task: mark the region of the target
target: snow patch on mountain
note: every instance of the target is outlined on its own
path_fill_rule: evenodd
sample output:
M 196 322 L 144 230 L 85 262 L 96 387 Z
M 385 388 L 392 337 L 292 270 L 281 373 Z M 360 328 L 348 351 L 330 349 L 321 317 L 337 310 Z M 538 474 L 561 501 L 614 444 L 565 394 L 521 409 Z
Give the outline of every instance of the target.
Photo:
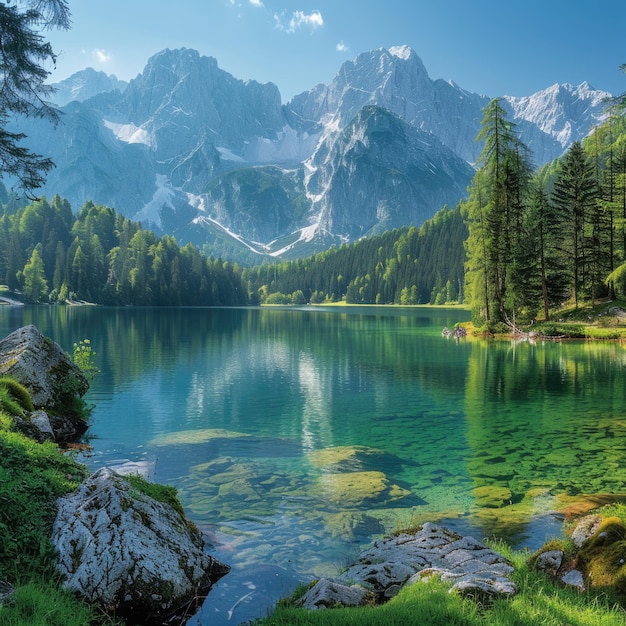
M 251 245 L 242 237 L 229 229 L 213 218 L 206 216 L 198 216 L 192 220 L 192 223 L 198 225 L 202 225 L 203 223 L 210 224 L 222 231 L 233 239 L 239 242 L 253 252 L 258 254 L 262 254 L 260 251 Z
M 221 146 L 219 146 L 216 148 L 219 153 L 222 159 L 228 161 L 232 161 L 240 163 L 245 163 L 245 160 L 241 157 L 237 155 L 228 148 Z
M 132 219 L 144 223 L 153 224 L 158 228 L 162 228 L 161 211 L 165 206 L 175 211 L 173 200 L 175 193 L 169 183 L 166 175 L 156 174 L 156 190 L 151 200 L 138 212 L 134 215 Z
M 309 242 L 313 241 L 318 232 L 321 224 L 318 222 L 300 229 L 300 234 L 298 239 L 286 246 L 278 250 L 271 252 L 269 256 L 276 257 L 280 257 L 294 248 L 299 242 Z
M 243 157 L 246 162 L 263 164 L 270 163 L 299 163 L 311 155 L 318 143 L 321 135 L 321 130 L 315 133 L 299 132 L 287 124 L 282 129 L 273 140 L 266 137 L 253 137 L 246 144 Z
M 389 52 L 391 55 L 403 60 L 409 60 L 412 54 L 414 54 L 413 50 L 407 45 L 403 45 L 401 46 L 394 46 L 389 48 Z
M 151 148 L 153 147 L 150 135 L 146 130 L 131 123 L 123 124 L 113 122 L 105 119 L 103 120 L 104 126 L 112 131 L 115 137 L 119 140 L 129 144 L 137 143 L 146 145 Z

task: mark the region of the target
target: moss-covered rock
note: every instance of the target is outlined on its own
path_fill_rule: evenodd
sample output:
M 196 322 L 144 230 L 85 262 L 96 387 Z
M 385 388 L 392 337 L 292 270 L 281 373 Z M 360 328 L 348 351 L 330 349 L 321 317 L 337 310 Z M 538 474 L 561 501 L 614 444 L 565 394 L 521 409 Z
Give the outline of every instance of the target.
M 603 519 L 592 536 L 585 541 L 580 548 L 577 558 L 577 565 L 585 571 L 588 585 L 597 588 L 612 588 L 622 600 L 626 600 L 626 528 L 623 521 L 617 517 L 612 516 Z
M 377 471 L 368 471 L 364 472 L 355 472 L 324 474 L 320 477 L 317 484 L 320 495 L 333 504 L 340 505 L 344 508 L 360 508 L 366 505 L 379 504 L 388 504 L 403 499 L 410 495 L 409 491 L 391 482 L 384 473 Z
M 472 494 L 476 500 L 477 506 L 487 508 L 500 508 L 512 502 L 512 491 L 507 487 L 496 485 L 486 486 L 478 487 L 472 490 Z
M 82 435 L 87 428 L 88 409 L 82 398 L 89 388 L 89 383 L 80 370 L 58 344 L 47 338 L 33 325 L 27 325 L 15 331 L 0 341 L 0 375 L 10 377 L 20 383 L 27 391 L 27 395 L 22 394 L 20 401 L 28 406 L 28 410 L 37 409 L 44 409 L 48 415 L 57 441 L 67 441 Z

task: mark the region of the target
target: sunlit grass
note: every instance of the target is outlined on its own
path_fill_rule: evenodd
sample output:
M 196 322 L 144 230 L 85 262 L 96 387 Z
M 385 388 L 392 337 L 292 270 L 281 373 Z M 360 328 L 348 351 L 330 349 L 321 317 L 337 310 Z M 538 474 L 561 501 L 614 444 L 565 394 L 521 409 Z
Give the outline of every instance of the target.
M 259 626 L 320 626 L 343 625 L 366 626 L 405 626 L 412 623 L 421 626 L 565 626 L 623 626 L 626 622 L 626 612 L 604 594 L 582 593 L 574 589 L 562 587 L 528 566 L 528 556 L 526 552 L 514 551 L 503 542 L 487 542 L 512 562 L 516 569 L 512 577 L 519 591 L 513 598 L 501 598 L 486 602 L 485 599 L 464 598 L 455 593 L 449 593 L 449 585 L 433 578 L 402 589 L 396 597 L 383 605 L 354 608 L 342 608 L 311 611 L 295 608 L 287 603 L 281 603 L 270 617 L 256 622 Z
M 42 582 L 29 582 L 16 589 L 12 602 L 0 608 L 0 625 L 5 626 L 98 626 L 121 624 L 108 616 L 96 611 L 72 594 L 63 591 L 53 584 Z

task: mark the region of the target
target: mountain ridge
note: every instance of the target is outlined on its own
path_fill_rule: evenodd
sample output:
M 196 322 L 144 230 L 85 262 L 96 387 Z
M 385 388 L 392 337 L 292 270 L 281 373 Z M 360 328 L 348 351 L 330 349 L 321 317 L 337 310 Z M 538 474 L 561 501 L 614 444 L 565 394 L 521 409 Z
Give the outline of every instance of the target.
M 57 165 L 41 192 L 45 195 L 61 194 L 77 210 L 87 200 L 107 205 L 157 230 L 194 243 L 219 256 L 214 228 L 261 255 L 306 252 L 392 226 L 418 225 L 446 204 L 454 204 L 465 195 L 469 167 L 480 155 L 480 146 L 475 141 L 488 97 L 464 90 L 452 81 L 432 80 L 417 53 L 406 45 L 367 51 L 342 64 L 329 85 L 320 84 L 282 104 L 277 85 L 238 79 L 219 67 L 217 60 L 189 49 L 164 50 L 150 57 L 143 71 L 125 86 L 89 72 L 69 78 L 64 91 L 75 85 L 76 99 L 61 107 L 64 122 L 56 129 L 40 121 L 19 120 L 35 152 L 49 154 Z M 573 140 L 586 134 L 602 116 L 602 101 L 608 95 L 584 84 L 555 86 L 524 98 L 502 97 L 523 138 L 534 153 L 538 165 L 559 156 Z M 373 116 L 396 130 L 388 136 L 396 151 L 383 150 L 366 126 Z M 415 167 L 411 174 L 407 162 L 393 165 L 395 154 L 402 152 Z M 262 194 L 249 185 L 253 179 L 268 186 Z M 345 132 L 349 128 L 351 134 L 368 140 L 350 144 Z M 415 145 L 400 149 L 403 133 Z M 418 158 L 419 146 L 427 146 L 429 155 Z M 365 107 L 373 107 L 370 117 L 361 114 Z

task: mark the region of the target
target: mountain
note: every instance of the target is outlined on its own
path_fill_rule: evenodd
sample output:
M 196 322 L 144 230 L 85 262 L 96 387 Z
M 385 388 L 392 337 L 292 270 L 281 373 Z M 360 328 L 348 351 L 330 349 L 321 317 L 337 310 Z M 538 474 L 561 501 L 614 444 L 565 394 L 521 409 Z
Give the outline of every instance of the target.
M 75 101 L 83 101 L 101 93 L 117 90 L 123 92 L 129 84 L 124 81 L 118 80 L 115 75 L 108 75 L 103 72 L 99 72 L 91 68 L 87 68 L 75 73 L 66 79 L 52 85 L 56 90 L 52 97 L 52 102 L 57 106 L 64 106 L 70 102 Z
M 177 231 L 176 236 L 200 243 L 218 225 L 228 232 L 245 233 L 249 248 L 261 254 L 290 257 L 301 250 L 311 251 L 397 227 L 422 223 L 433 215 L 432 208 L 455 204 L 464 195 L 474 173 L 473 168 L 444 145 L 431 133 L 419 130 L 385 109 L 368 104 L 360 110 L 352 121 L 340 132 L 326 134 L 311 157 L 298 167 L 289 169 L 272 166 L 260 166 L 237 169 L 215 178 L 206 189 L 199 215 L 193 222 L 193 230 Z M 208 231 L 204 238 L 200 234 L 203 227 Z
M 318 217 L 320 231 L 330 233 L 348 241 L 401 226 L 422 223 L 433 215 L 431 208 L 447 204 L 455 205 L 464 194 L 474 172 L 470 165 L 438 140 L 436 136 L 409 124 L 388 110 L 372 105 L 365 105 L 341 132 L 326 139 L 307 162 L 307 191 L 313 199 L 314 212 Z
M 239 80 L 220 68 L 216 60 L 189 49 L 164 50 L 149 59 L 142 73 L 125 85 L 92 70 L 78 73 L 60 85 L 75 98 L 61 108 L 62 121 L 55 129 L 46 120 L 16 119 L 15 130 L 28 135 L 28 147 L 38 154 L 50 155 L 56 164 L 41 192 L 48 196 L 60 193 L 77 210 L 88 200 L 107 205 L 161 233 L 173 234 L 182 245 L 189 240 L 211 254 L 231 258 L 300 255 L 396 226 L 419 225 L 446 204 L 455 205 L 464 195 L 481 148 L 475 141 L 488 97 L 466 91 L 452 82 L 431 79 L 416 52 L 405 46 L 369 51 L 343 64 L 330 85 L 319 85 L 284 104 L 275 84 Z M 504 98 L 525 142 L 532 147 L 537 166 L 561 154 L 575 138 L 586 135 L 601 116 L 605 94 L 586 86 L 557 85 L 527 98 Z
M 518 97 L 504 96 L 503 101 L 505 107 L 524 135 L 526 144 L 530 148 L 539 164 L 547 163 L 561 154 L 575 141 L 583 139 L 589 132 L 589 130 L 603 121 L 606 100 L 611 97 L 611 93 L 593 89 L 586 81 L 576 87 L 568 83 L 554 85 L 544 90 L 527 97 Z M 553 137 L 554 141 L 550 149 L 546 136 Z
M 321 85 L 292 99 L 286 106 L 303 120 L 318 120 L 328 126 L 343 127 L 351 121 L 362 107 L 370 104 L 385 108 L 416 127 L 433 133 L 447 146 L 468 162 L 475 162 L 480 152 L 480 148 L 475 141 L 482 117 L 482 110 L 488 103 L 490 98 L 465 91 L 453 83 L 442 80 L 431 80 L 421 60 L 413 50 L 405 45 L 387 49 L 379 49 L 360 54 L 355 60 L 344 63 L 329 86 Z

